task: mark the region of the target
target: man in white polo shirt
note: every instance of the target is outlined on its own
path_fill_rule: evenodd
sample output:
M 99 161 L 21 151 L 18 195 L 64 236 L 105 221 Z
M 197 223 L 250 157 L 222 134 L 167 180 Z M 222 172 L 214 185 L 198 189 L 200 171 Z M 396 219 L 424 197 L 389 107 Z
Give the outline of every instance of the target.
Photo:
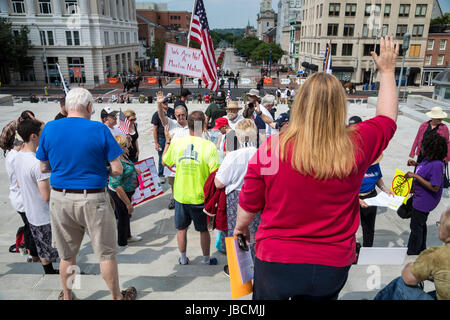
M 108 127 L 111 132 L 112 136 L 125 136 L 126 138 L 126 134 L 121 131 L 117 126 L 117 114 L 120 112 L 113 110 L 111 107 L 107 106 L 102 109 L 101 114 L 101 119 L 104 124 Z

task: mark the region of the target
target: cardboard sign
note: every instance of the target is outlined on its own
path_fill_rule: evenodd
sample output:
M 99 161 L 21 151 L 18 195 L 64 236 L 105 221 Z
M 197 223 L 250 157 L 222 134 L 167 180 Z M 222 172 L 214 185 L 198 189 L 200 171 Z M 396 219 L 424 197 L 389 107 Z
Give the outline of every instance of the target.
M 414 178 L 405 179 L 404 177 L 405 173 L 397 168 L 395 172 L 393 180 L 390 189 L 394 194 L 398 196 L 405 197 L 404 203 L 406 204 L 407 200 L 408 200 L 408 196 L 411 190 L 413 179 Z
M 202 57 L 201 50 L 178 45 L 166 43 L 165 54 L 163 69 L 166 73 L 167 72 L 186 75 L 191 77 L 200 78 L 202 77 L 203 63 Z
M 291 80 L 287 78 L 284 78 L 280 79 L 280 84 L 282 84 L 286 85 L 291 83 Z
M 153 156 L 149 158 L 135 163 L 135 167 L 141 171 L 141 175 L 138 176 L 139 184 L 136 188 L 135 192 L 131 199 L 131 202 L 134 207 L 140 206 L 149 200 L 154 198 L 164 193 L 161 187 L 155 163 Z

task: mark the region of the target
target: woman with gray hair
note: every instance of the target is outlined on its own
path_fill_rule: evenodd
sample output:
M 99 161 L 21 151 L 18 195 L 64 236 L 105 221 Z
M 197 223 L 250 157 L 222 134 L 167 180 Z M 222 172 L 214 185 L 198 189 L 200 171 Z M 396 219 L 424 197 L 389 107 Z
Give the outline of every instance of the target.
M 235 130 L 238 142 L 241 146 L 238 150 L 227 153 L 215 177 L 215 186 L 220 189 L 225 188 L 227 207 L 227 234 L 221 237 L 221 246 L 225 249 L 225 236 L 233 236 L 234 229 L 236 224 L 237 212 L 240 191 L 246 174 L 249 161 L 256 154 L 257 128 L 254 122 L 250 119 L 244 119 L 237 124 Z M 260 221 L 259 214 L 252 222 L 249 227 L 253 239 L 256 232 Z M 255 256 L 254 245 L 254 241 L 251 241 L 250 247 L 253 259 Z M 224 266 L 224 272 L 228 275 L 228 266 Z

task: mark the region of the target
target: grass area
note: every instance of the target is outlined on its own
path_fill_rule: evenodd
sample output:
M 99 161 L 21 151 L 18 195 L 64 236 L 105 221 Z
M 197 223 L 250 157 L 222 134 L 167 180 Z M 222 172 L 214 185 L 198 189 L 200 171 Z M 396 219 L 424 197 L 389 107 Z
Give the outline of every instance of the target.
M 446 118 L 442 120 L 445 121 L 449 123 L 450 123 L 450 118 Z

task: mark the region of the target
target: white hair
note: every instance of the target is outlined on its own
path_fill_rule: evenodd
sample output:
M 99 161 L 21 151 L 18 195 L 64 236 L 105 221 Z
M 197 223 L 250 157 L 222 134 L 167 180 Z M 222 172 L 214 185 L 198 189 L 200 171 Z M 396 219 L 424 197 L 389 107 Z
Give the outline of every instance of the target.
M 261 103 L 264 107 L 268 105 L 274 105 L 275 103 L 275 99 L 276 99 L 274 95 L 265 95 L 262 100 Z
M 234 131 L 240 144 L 242 144 L 246 142 L 250 142 L 254 144 L 255 146 L 257 143 L 257 127 L 252 119 L 245 119 L 240 121 L 239 121 L 236 126 Z
M 93 98 L 90 92 L 87 90 L 83 88 L 72 88 L 67 94 L 65 99 L 67 111 L 73 110 L 74 111 L 83 111 L 87 109 L 88 104 L 93 102 Z

